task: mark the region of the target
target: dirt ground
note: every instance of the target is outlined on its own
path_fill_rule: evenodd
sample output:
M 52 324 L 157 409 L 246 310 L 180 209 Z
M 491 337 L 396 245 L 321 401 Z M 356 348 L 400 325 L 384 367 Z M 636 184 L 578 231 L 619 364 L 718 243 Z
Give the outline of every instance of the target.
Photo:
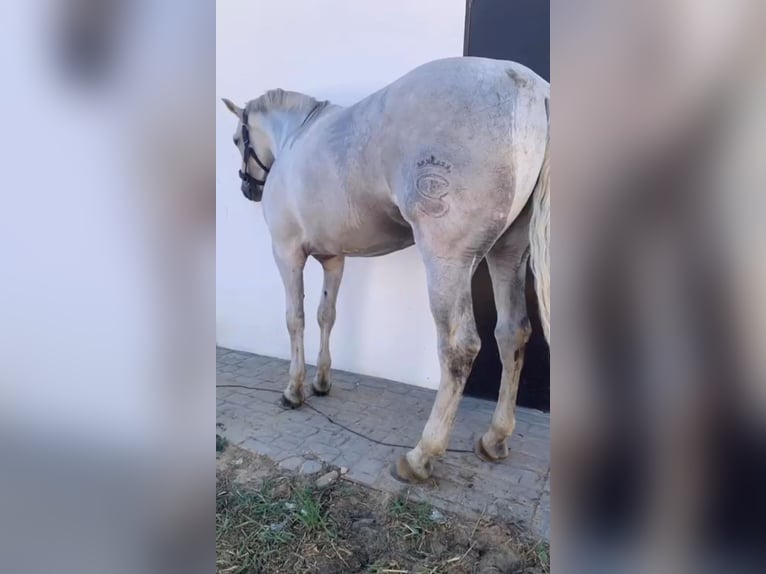
M 344 479 L 339 468 L 327 467 L 312 475 L 299 475 L 280 469 L 270 460 L 217 440 L 216 549 L 218 574 L 268 573 L 419 574 L 452 573 L 456 574 L 545 573 L 549 571 L 548 545 L 533 539 L 514 526 L 489 518 L 471 519 L 436 510 L 428 505 L 409 500 L 406 493 L 396 496 L 370 489 Z M 317 479 L 335 470 L 338 477 L 326 487 L 317 486 Z

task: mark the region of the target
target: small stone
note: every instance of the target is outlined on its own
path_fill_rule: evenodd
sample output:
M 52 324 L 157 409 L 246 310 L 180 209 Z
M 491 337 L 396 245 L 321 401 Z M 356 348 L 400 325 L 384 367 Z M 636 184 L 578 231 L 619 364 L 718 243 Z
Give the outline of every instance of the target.
M 303 457 L 289 457 L 279 463 L 279 468 L 290 471 L 295 471 L 300 467 L 303 462 Z
M 312 474 L 318 472 L 322 469 L 322 465 L 319 461 L 313 460 L 306 460 L 302 465 L 300 470 L 301 474 Z
M 343 466 L 341 466 L 340 469 L 340 474 L 343 475 L 347 474 L 349 470 L 347 467 Z
M 319 488 L 324 488 L 330 485 L 338 479 L 339 475 L 337 471 L 331 471 L 318 478 L 315 485 Z
M 243 462 L 243 458 L 239 458 L 234 461 L 234 465 L 238 466 L 242 464 Z
M 286 525 L 286 521 L 281 523 L 274 523 L 269 525 L 269 529 L 272 531 L 280 531 L 284 529 Z
M 446 520 L 444 516 L 441 512 L 434 508 L 431 512 L 429 516 L 430 520 L 435 523 L 440 524 L 444 523 Z
M 295 504 L 290 502 L 286 502 L 285 504 L 285 508 L 290 511 L 295 510 L 296 506 Z

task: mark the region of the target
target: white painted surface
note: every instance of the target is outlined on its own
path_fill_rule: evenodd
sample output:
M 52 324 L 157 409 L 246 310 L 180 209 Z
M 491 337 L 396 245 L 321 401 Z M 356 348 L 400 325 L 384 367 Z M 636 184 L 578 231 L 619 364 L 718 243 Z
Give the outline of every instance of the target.
M 342 105 L 350 105 L 421 64 L 437 58 L 462 55 L 465 11 L 465 0 L 400 0 L 372 1 L 346 0 L 295 0 L 265 1 L 228 0 L 217 2 L 217 96 L 230 98 L 240 105 L 274 87 L 295 90 Z M 337 319 L 330 344 L 335 368 L 436 388 L 439 378 L 435 332 L 428 304 L 424 269 L 414 247 L 398 253 L 372 259 L 348 258 L 339 297 Z M 272 257 L 270 239 L 259 205 L 243 198 L 237 173 L 241 160 L 232 142 L 236 121 L 219 100 L 216 104 L 217 194 L 217 342 L 221 346 L 289 359 L 289 341 L 285 325 L 283 288 Z M 322 285 L 321 265 L 311 259 L 305 272 L 306 360 L 313 365 L 318 351 L 319 331 L 315 316 Z

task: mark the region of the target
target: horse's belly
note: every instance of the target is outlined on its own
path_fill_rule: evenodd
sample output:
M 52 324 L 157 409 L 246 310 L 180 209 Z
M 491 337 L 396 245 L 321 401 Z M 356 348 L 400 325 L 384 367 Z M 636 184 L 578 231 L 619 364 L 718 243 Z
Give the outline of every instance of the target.
M 348 227 L 339 232 L 318 234 L 309 241 L 311 254 L 324 255 L 341 255 L 363 257 L 370 257 L 383 255 L 403 249 L 414 244 L 412 229 L 407 225 L 402 225 L 391 222 L 366 222 L 360 226 Z
M 403 249 L 414 244 L 412 229 L 408 226 L 372 225 L 348 231 L 341 239 L 341 245 L 342 253 L 349 256 L 359 256 L 368 257 L 382 255 Z
M 408 247 L 414 244 L 414 240 L 411 230 L 408 234 L 404 233 L 398 236 L 393 236 L 382 238 L 377 238 L 375 242 L 370 242 L 365 245 L 358 242 L 348 242 L 343 248 L 343 254 L 348 256 L 371 257 L 383 255 L 397 251 Z

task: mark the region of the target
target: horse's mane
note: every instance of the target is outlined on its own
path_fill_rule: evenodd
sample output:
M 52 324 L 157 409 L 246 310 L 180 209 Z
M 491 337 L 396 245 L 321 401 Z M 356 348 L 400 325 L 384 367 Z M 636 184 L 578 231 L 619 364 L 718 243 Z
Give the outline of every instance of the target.
M 316 108 L 320 103 L 325 104 L 329 102 L 320 102 L 314 98 L 305 94 L 278 89 L 268 91 L 261 96 L 247 103 L 246 109 L 249 114 L 251 113 L 277 111 L 299 111 L 307 114 Z

